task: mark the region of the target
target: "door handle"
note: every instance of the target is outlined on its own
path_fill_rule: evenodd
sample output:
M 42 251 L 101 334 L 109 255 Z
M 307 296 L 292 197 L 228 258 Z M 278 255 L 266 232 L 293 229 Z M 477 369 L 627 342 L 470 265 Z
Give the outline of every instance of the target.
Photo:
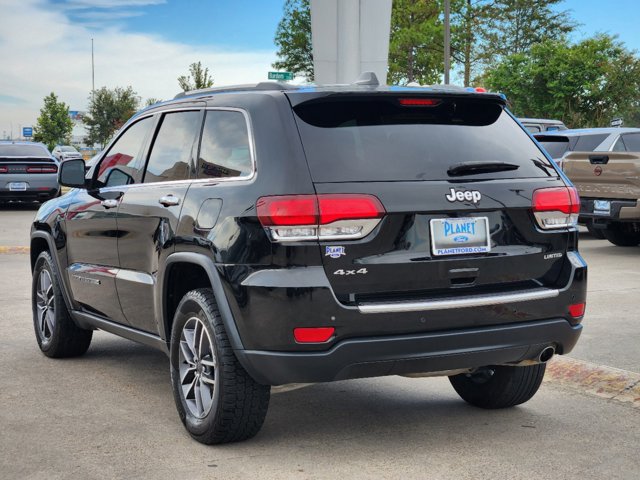
M 589 155 L 589 160 L 591 164 L 607 164 L 609 160 L 609 156 L 607 155 Z
M 116 199 L 106 199 L 101 201 L 101 205 L 105 208 L 107 209 L 114 208 L 118 206 L 118 200 Z
M 176 206 L 180 204 L 180 198 L 176 197 L 173 195 L 169 194 L 169 195 L 164 196 L 159 199 L 159 203 L 165 207 Z

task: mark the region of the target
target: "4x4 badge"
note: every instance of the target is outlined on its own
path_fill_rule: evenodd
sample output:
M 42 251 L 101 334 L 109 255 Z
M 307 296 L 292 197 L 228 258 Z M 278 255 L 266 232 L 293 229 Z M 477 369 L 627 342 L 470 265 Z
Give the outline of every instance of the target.
M 474 203 L 478 203 L 481 199 L 481 193 L 478 191 L 472 190 L 474 191 L 457 191 L 452 187 L 449 194 L 445 195 L 445 197 L 449 202 L 462 201 L 470 201 Z

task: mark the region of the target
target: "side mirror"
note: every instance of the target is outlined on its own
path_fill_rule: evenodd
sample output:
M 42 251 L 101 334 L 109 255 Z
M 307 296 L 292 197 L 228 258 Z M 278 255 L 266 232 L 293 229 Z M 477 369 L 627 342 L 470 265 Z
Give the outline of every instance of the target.
M 75 188 L 86 188 L 85 173 L 85 161 L 81 159 L 72 159 L 64 161 L 60 165 L 58 179 L 59 184 L 63 186 Z

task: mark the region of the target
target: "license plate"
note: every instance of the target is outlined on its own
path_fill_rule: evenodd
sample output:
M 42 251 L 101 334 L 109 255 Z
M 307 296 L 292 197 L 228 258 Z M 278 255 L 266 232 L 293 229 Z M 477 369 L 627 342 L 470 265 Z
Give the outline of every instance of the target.
M 473 217 L 469 218 L 454 218 L 434 219 L 430 220 L 431 240 L 431 245 L 433 256 L 472 254 L 489 252 L 491 248 L 489 234 L 489 225 L 487 217 Z
M 594 200 L 594 214 L 605 215 L 609 215 L 610 213 L 610 201 L 598 200 Z
M 13 182 L 9 183 L 9 190 L 12 191 L 26 191 L 27 189 L 27 183 L 25 182 Z

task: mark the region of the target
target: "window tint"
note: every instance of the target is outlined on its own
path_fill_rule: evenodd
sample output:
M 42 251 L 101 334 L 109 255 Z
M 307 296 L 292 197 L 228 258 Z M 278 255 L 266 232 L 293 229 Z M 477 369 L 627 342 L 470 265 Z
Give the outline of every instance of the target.
M 627 134 L 623 136 L 624 141 L 627 151 L 634 152 L 640 152 L 640 133 L 635 133 L 631 134 Z
M 11 156 L 48 157 L 50 156 L 48 150 L 44 147 L 40 145 L 9 144 L 0 144 L 0 156 Z
M 165 114 L 157 136 L 154 142 L 148 162 L 144 178 L 145 183 L 182 180 L 189 178 L 192 151 L 195 139 L 200 129 L 201 111 L 188 111 Z
M 403 106 L 398 97 L 375 98 L 354 96 L 345 99 L 332 97 L 303 103 L 295 107 L 298 125 L 313 179 L 317 182 L 442 180 L 452 178 L 447 174 L 448 167 L 465 162 L 492 162 L 499 161 L 519 165 L 517 170 L 474 175 L 474 178 L 512 178 L 557 176 L 556 172 L 539 148 L 496 101 L 453 98 L 442 99 L 436 106 Z
M 583 135 L 578 138 L 577 141 L 573 147 L 573 151 L 583 152 L 587 152 L 594 151 L 610 134 L 594 134 L 592 135 Z
M 97 180 L 101 186 L 114 186 L 130 184 L 139 182 L 141 178 L 142 166 L 142 161 L 141 157 L 144 143 L 153 124 L 153 117 L 147 117 L 130 126 L 118 139 L 109 150 L 107 154 L 101 162 L 99 166 Z
M 622 137 L 619 137 L 612 149 L 612 151 L 617 152 L 624 152 L 626 151 L 626 147 L 625 145 Z
M 252 164 L 247 123 L 243 114 L 235 111 L 212 110 L 207 112 L 202 138 L 198 163 L 198 174 L 199 178 L 216 177 L 237 177 L 250 176 L 252 172 Z
M 569 148 L 569 142 L 567 137 L 557 136 L 549 136 L 537 137 L 540 144 L 547 152 L 553 159 L 560 159 Z

